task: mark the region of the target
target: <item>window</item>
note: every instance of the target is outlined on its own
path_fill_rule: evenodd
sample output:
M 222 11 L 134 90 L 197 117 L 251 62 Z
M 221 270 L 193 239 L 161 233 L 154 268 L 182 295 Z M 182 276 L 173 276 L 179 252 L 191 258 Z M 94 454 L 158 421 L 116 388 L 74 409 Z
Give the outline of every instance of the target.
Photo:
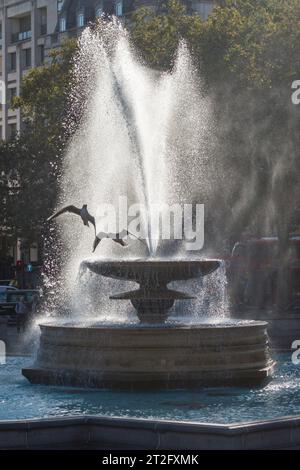
M 96 18 L 100 18 L 102 16 L 103 12 L 102 6 L 98 6 L 97 8 L 96 6 L 95 15 Z
M 16 52 L 13 52 L 8 54 L 8 67 L 10 72 L 12 72 L 16 70 Z
M 39 64 L 44 64 L 45 60 L 45 50 L 44 45 L 40 45 L 39 47 L 38 45 L 39 59 Z
M 41 24 L 40 29 L 40 33 L 41 37 L 42 35 L 46 35 L 47 33 L 47 24 Z
M 47 8 L 42 8 L 39 10 L 40 16 L 40 34 L 43 35 L 47 34 Z
M 31 17 L 29 16 L 24 17 L 20 18 L 19 23 L 20 32 L 22 33 L 27 32 L 31 30 Z
M 12 107 L 12 103 L 15 96 L 17 96 L 17 91 L 16 87 L 12 88 L 9 88 L 8 91 L 8 104 L 10 108 Z
M 79 13 L 77 16 L 77 27 L 79 28 L 84 26 L 85 22 L 84 14 L 83 13 Z
M 19 19 L 19 32 L 12 33 L 12 42 L 14 42 L 26 40 L 31 38 L 31 18 L 30 16 L 26 16 Z
M 66 31 L 66 19 L 65 17 L 61 17 L 59 23 L 59 28 L 60 32 L 62 32 Z
M 12 42 L 16 42 L 26 40 L 31 38 L 31 31 L 25 31 L 27 32 L 13 33 L 12 36 Z
M 31 67 L 31 49 L 29 48 L 22 50 L 23 56 L 23 66 L 26 68 Z
M 9 124 L 8 127 L 8 138 L 10 139 L 14 139 L 12 138 L 16 137 L 17 131 L 17 127 L 16 123 L 12 123 L 14 124 Z
M 20 40 L 32 39 L 31 38 L 31 31 L 25 31 L 27 32 L 20 33 Z
M 58 0 L 57 3 L 57 10 L 59 13 L 62 9 L 64 1 L 62 0 Z
M 116 4 L 116 7 L 115 12 L 116 16 L 122 16 L 123 12 L 123 3 L 122 1 L 118 1 Z

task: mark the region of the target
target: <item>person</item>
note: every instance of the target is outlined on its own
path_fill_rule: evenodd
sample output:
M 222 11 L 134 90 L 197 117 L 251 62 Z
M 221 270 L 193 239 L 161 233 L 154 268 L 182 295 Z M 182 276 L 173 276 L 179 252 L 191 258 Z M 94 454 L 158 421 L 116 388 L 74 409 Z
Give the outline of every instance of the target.
M 27 318 L 28 312 L 28 308 L 26 303 L 24 297 L 21 297 L 19 301 L 17 303 L 15 309 L 15 311 L 17 315 L 17 331 L 18 333 L 21 331 L 21 327 L 22 328 L 24 332 L 25 327 L 25 323 Z

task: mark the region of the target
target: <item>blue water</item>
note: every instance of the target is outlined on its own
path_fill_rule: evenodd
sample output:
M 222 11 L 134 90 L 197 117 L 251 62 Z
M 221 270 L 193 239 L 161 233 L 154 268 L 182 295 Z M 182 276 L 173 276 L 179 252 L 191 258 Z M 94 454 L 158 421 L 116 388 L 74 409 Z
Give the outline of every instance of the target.
M 247 389 L 237 388 L 208 388 L 198 391 L 119 392 L 87 390 L 77 388 L 31 385 L 21 374 L 21 368 L 32 364 L 32 358 L 26 357 L 8 357 L 6 365 L 0 365 L 0 420 L 7 420 L 44 417 L 57 417 L 87 415 L 99 415 L 193 421 L 213 423 L 230 423 L 265 419 L 300 414 L 300 366 L 293 365 L 290 356 L 283 355 L 277 358 L 278 362 L 273 380 L 262 389 L 254 388 Z

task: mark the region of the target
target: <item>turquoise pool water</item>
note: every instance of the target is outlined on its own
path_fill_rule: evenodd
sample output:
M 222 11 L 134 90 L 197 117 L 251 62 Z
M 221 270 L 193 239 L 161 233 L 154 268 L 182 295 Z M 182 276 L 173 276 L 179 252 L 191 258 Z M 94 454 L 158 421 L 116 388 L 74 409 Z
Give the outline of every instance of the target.
M 21 368 L 32 364 L 32 358 L 26 357 L 8 357 L 6 365 L 0 365 L 0 420 L 9 420 L 30 418 L 76 416 L 81 415 L 99 415 L 193 421 L 212 423 L 230 423 L 265 419 L 300 414 L 300 366 L 293 365 L 290 356 L 284 355 L 277 358 L 278 362 L 274 378 L 271 382 L 261 389 L 223 388 L 208 388 L 197 391 L 128 392 L 97 391 L 66 387 L 43 386 L 31 385 L 21 374 Z

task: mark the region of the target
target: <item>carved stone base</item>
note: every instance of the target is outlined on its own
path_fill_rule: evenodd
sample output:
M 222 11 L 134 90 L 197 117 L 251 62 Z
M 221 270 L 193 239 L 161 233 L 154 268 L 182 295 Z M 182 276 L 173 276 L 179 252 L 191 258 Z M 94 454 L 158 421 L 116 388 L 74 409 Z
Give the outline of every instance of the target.
M 248 385 L 259 384 L 271 377 L 275 363 L 270 357 L 266 330 L 267 322 L 240 322 L 235 325 L 231 323 L 227 324 L 210 325 L 141 327 L 96 327 L 41 325 L 41 340 L 36 362 L 32 368 L 23 369 L 23 375 L 33 383 L 118 389 L 155 389 L 194 388 L 213 385 Z

